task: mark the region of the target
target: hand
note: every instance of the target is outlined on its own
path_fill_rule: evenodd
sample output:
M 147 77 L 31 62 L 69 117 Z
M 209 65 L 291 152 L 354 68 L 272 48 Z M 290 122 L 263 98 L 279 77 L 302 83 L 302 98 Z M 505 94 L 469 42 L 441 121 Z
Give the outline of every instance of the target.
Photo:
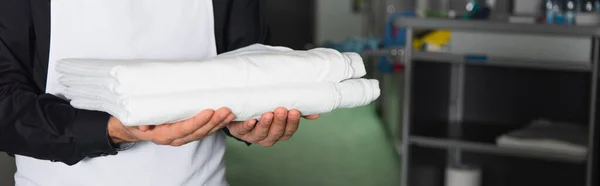
M 259 144 L 266 147 L 270 147 L 279 141 L 289 140 L 298 129 L 301 113 L 297 110 L 288 110 L 284 108 L 277 108 L 275 112 L 271 112 L 263 114 L 259 122 L 255 120 L 251 120 L 243 122 L 233 122 L 227 126 L 231 134 L 235 137 L 254 144 Z M 312 120 L 319 118 L 319 115 L 312 115 L 308 116 L 303 117 Z
M 113 117 L 110 118 L 108 127 L 109 135 L 114 144 L 115 143 L 146 141 L 151 141 L 160 145 L 181 146 L 193 141 L 197 141 L 209 136 L 215 132 L 219 131 L 233 120 L 234 116 L 230 110 L 226 108 L 222 108 L 215 111 L 213 110 L 204 110 L 192 118 L 176 123 L 153 126 L 127 127 L 122 124 L 119 120 Z

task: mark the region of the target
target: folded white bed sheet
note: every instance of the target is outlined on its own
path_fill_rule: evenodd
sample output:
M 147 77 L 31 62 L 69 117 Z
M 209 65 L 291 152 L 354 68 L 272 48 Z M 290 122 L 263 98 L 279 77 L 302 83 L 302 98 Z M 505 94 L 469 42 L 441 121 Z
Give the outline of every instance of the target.
M 360 78 L 366 74 L 365 66 L 361 57 L 355 53 L 341 53 L 334 50 L 321 48 L 305 51 L 296 51 L 282 47 L 270 47 L 262 45 L 254 45 L 209 59 L 184 61 L 144 60 L 108 60 L 86 59 L 68 59 L 60 60 L 57 65 L 57 71 L 63 75 L 59 80 L 63 86 L 68 87 L 94 85 L 101 85 L 113 92 L 120 95 L 140 95 L 173 93 L 197 90 L 275 85 L 285 83 L 320 82 L 332 82 L 336 83 L 351 78 Z
M 217 109 L 223 107 L 229 107 L 236 116 L 235 121 L 241 121 L 259 118 L 263 113 L 272 112 L 275 108 L 282 107 L 290 109 L 298 109 L 303 115 L 318 114 L 326 113 L 338 108 L 352 108 L 366 105 L 377 99 L 380 95 L 379 82 L 375 80 L 359 79 L 352 79 L 337 83 L 328 82 L 285 84 L 238 88 L 225 88 L 209 90 L 201 90 L 159 95 L 139 96 L 120 96 L 100 87 L 89 86 L 85 87 L 74 87 L 68 88 L 65 94 L 73 106 L 80 109 L 93 110 L 107 112 L 121 120 L 126 126 L 155 125 L 175 122 L 187 119 L 205 109 Z

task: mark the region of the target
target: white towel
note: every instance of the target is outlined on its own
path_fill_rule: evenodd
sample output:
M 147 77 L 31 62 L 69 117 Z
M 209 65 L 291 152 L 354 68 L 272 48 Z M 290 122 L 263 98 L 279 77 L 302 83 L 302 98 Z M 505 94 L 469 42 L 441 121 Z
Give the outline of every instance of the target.
M 355 53 L 340 53 L 334 50 L 321 48 L 305 51 L 295 51 L 281 47 L 270 47 L 259 45 L 255 45 L 209 59 L 197 61 L 130 60 L 63 59 L 58 62 L 57 71 L 64 75 L 59 79 L 60 83 L 66 87 L 101 85 L 113 92 L 120 95 L 140 95 L 173 93 L 207 89 L 230 88 L 242 87 L 263 86 L 287 83 L 320 82 L 332 82 L 336 83 L 351 78 L 359 78 L 365 75 L 366 71 L 361 57 Z
M 534 120 L 531 124 L 524 128 L 499 136 L 496 141 L 498 145 L 502 147 L 517 148 L 531 150 L 536 150 L 546 152 L 564 153 L 576 157 L 585 157 L 588 152 L 588 130 L 583 125 L 572 123 L 559 122 L 546 120 Z
M 77 108 L 89 110 L 104 111 L 116 117 L 128 126 L 149 125 L 155 125 L 180 121 L 191 117 L 205 109 L 217 109 L 223 107 L 229 107 L 236 116 L 235 121 L 242 121 L 259 118 L 263 113 L 271 112 L 278 107 L 283 107 L 289 109 L 298 109 L 303 115 L 320 114 L 329 112 L 337 108 L 352 108 L 366 105 L 377 99 L 380 94 L 379 84 L 377 80 L 353 79 L 337 83 L 328 82 L 287 84 L 239 88 L 227 88 L 195 91 L 158 95 L 129 97 L 116 95 L 100 87 L 82 87 L 68 88 L 66 96 L 72 100 L 71 104 Z

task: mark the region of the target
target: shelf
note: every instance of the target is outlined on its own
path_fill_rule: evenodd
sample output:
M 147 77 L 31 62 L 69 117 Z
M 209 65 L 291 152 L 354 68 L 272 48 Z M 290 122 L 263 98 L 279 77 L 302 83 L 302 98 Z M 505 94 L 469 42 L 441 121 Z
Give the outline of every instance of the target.
M 511 23 L 504 21 L 492 21 L 462 20 L 437 19 L 408 18 L 404 17 L 396 20 L 396 25 L 400 27 L 406 27 L 430 29 L 470 30 L 477 31 L 502 32 L 528 34 L 545 34 L 569 36 L 600 36 L 600 27 L 596 26 L 559 25 L 545 24 L 535 24 Z
M 413 52 L 412 57 L 413 60 L 418 60 L 422 62 L 438 62 L 454 64 L 463 64 L 485 66 L 511 67 L 518 68 L 540 69 L 545 70 L 561 70 L 565 71 L 588 72 L 592 72 L 592 64 L 576 61 L 560 61 L 524 59 L 504 57 L 492 57 L 486 56 L 484 61 L 468 61 L 464 55 L 455 54 L 444 52 Z M 404 55 L 403 50 L 399 49 L 381 49 L 383 50 L 367 51 L 363 52 L 362 56 L 391 56 L 398 57 Z
M 418 60 L 428 62 L 444 62 L 448 63 L 461 64 L 465 63 L 471 65 L 477 65 L 500 66 L 507 67 L 540 69 L 553 70 L 582 71 L 591 72 L 592 68 L 591 63 L 587 63 L 572 61 L 558 61 L 538 60 L 524 59 L 501 57 L 484 57 L 487 59 L 479 61 L 468 61 L 464 55 L 460 55 L 456 54 L 440 52 L 414 52 L 412 56 L 413 60 Z
M 373 56 L 377 57 L 384 56 L 382 57 L 393 56 L 402 56 L 404 51 L 404 50 L 400 48 L 398 49 L 385 49 L 373 50 L 369 50 L 362 52 L 362 55 L 365 56 Z
M 409 144 L 414 145 L 425 147 L 444 149 L 454 149 L 458 148 L 464 151 L 502 155 L 517 156 L 517 157 L 536 158 L 558 161 L 574 163 L 586 163 L 586 157 L 576 157 L 566 154 L 553 152 L 539 151 L 534 151 L 515 148 L 498 147 L 494 144 L 472 142 L 457 140 L 446 139 L 426 137 L 414 136 L 409 137 Z

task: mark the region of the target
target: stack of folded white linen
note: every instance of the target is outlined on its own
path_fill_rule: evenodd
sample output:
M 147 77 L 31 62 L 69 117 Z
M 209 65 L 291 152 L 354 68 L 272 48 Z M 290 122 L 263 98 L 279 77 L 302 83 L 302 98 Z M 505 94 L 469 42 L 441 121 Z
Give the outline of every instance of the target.
M 360 79 L 367 74 L 362 58 L 356 53 L 341 53 L 334 50 L 321 48 L 305 51 L 298 51 L 283 47 L 274 47 L 257 44 L 204 60 L 174 61 L 146 59 L 129 60 L 97 59 L 64 59 L 58 61 L 56 69 L 62 76 L 59 81 L 65 88 L 64 95 L 74 107 L 89 110 L 104 111 L 114 116 L 127 126 L 152 125 L 171 123 L 187 119 L 205 109 L 230 108 L 236 117 L 235 121 L 241 121 L 259 118 L 263 113 L 270 112 L 279 107 L 298 110 L 304 115 L 319 114 L 326 113 L 338 108 L 352 108 L 366 105 L 377 99 L 380 94 L 379 84 L 377 80 Z

